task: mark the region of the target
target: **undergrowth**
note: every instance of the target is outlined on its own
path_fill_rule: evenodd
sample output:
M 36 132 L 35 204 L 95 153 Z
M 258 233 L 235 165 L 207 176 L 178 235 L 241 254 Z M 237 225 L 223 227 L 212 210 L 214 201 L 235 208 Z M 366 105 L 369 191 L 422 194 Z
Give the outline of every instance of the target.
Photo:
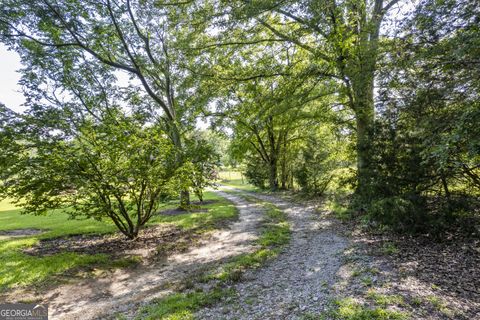
M 304 319 L 315 320 L 389 320 L 405 320 L 410 317 L 406 313 L 388 309 L 387 304 L 390 304 L 391 300 L 382 301 L 381 306 L 370 307 L 362 304 L 350 298 L 334 300 L 328 311 L 318 315 L 308 315 L 304 317 Z

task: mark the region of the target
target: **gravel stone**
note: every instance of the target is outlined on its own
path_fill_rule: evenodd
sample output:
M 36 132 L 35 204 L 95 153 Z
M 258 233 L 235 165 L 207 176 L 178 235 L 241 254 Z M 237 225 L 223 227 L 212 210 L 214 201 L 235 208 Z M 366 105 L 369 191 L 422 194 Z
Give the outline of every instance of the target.
M 319 219 L 319 215 L 313 207 L 306 207 L 271 195 L 249 194 L 249 195 L 276 205 L 280 209 L 287 213 L 292 232 L 292 237 L 288 246 L 277 258 L 261 268 L 247 271 L 243 282 L 232 285 L 238 294 L 234 302 L 239 308 L 225 306 L 226 301 L 222 301 L 214 306 L 201 310 L 196 315 L 197 319 L 301 319 L 306 314 L 317 314 L 323 311 L 334 294 L 324 287 L 331 287 L 336 281 L 336 275 L 343 262 L 342 253 L 349 245 L 349 240 L 332 228 L 321 228 L 327 218 Z

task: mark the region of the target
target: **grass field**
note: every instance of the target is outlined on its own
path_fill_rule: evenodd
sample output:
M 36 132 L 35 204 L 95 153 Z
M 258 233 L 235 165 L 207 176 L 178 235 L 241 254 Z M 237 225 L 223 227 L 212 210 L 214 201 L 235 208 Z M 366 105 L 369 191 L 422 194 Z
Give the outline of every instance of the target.
M 201 209 L 208 209 L 208 212 L 194 213 L 196 212 L 177 215 L 155 215 L 148 224 L 171 223 L 177 226 L 187 229 L 195 229 L 200 228 L 205 231 L 211 230 L 220 223 L 226 220 L 237 217 L 237 211 L 234 205 L 230 201 L 218 196 L 212 192 L 205 192 L 204 197 L 205 204 L 201 205 Z M 164 207 L 164 210 L 167 209 L 178 206 L 178 203 L 174 202 Z M 217 200 L 214 202 L 209 202 L 209 200 Z
M 126 265 L 120 261 L 112 261 L 107 254 L 79 254 L 71 252 L 66 252 L 45 256 L 34 256 L 23 253 L 22 249 L 33 246 L 43 239 L 62 237 L 81 234 L 104 234 L 117 232 L 115 226 L 108 221 L 82 220 L 71 220 L 67 214 L 57 211 L 51 211 L 45 216 L 21 215 L 21 210 L 4 200 L 0 205 L 0 231 L 23 229 L 42 229 L 46 231 L 37 235 L 9 238 L 0 240 L 0 292 L 12 287 L 36 285 L 48 280 L 53 276 L 58 275 L 70 270 L 87 266 L 95 266 L 107 268 Z M 148 225 L 163 224 L 173 224 L 184 229 L 209 230 L 216 227 L 218 223 L 230 219 L 236 218 L 237 212 L 234 206 L 228 201 L 210 192 L 206 192 L 204 200 L 217 200 L 200 206 L 203 210 L 208 208 L 208 212 L 196 213 L 189 213 L 174 215 L 155 215 Z M 162 209 L 170 209 L 179 205 L 172 201 Z
M 258 190 L 256 187 L 248 183 L 245 177 L 238 171 L 221 171 L 219 174 L 220 179 L 220 183 L 223 185 L 230 186 L 239 189 L 247 191 L 253 191 L 253 192 Z

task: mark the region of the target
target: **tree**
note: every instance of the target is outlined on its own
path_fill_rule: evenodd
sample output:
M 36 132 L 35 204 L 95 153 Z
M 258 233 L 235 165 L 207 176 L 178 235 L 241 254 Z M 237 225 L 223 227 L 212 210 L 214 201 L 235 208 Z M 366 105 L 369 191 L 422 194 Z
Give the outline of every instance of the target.
M 191 159 L 190 166 L 191 173 L 188 175 L 191 182 L 191 187 L 199 200 L 203 203 L 203 191 L 208 187 L 216 187 L 215 181 L 218 179 L 218 169 L 220 165 L 220 156 L 213 141 L 209 139 L 213 136 L 208 132 L 196 130 L 192 133 L 192 137 L 188 141 L 187 149 L 188 151 L 188 159 Z
M 339 174 L 338 170 L 349 165 L 346 148 L 348 144 L 346 140 L 348 137 L 343 135 L 335 129 L 335 123 L 320 123 L 315 126 L 315 130 L 311 130 L 303 143 L 299 147 L 300 151 L 295 162 L 294 170 L 294 175 L 299 186 L 305 192 L 316 196 L 323 195 L 329 186 Z
M 254 181 L 260 186 L 264 185 L 262 178 L 258 179 L 252 175 L 268 172 L 268 185 L 271 190 L 275 190 L 281 187 L 286 188 L 288 174 L 286 168 L 290 145 L 295 141 L 305 137 L 300 128 L 312 125 L 319 114 L 325 110 L 320 108 L 313 110 L 312 103 L 321 97 L 325 98 L 334 94 L 335 86 L 329 79 L 313 78 L 309 66 L 303 63 L 304 56 L 302 52 L 291 46 L 283 44 L 272 44 L 267 47 L 264 45 L 250 46 L 244 50 L 236 50 L 234 55 L 225 54 L 220 67 L 216 67 L 218 78 L 228 79 L 233 73 L 246 74 L 254 67 L 261 70 L 274 69 L 270 76 L 254 76 L 250 78 L 231 80 L 219 80 L 220 86 L 224 87 L 223 96 L 219 96 L 213 112 L 206 113 L 218 117 L 216 125 L 222 123 L 233 129 L 233 136 L 232 149 L 240 159 L 249 159 L 255 162 L 253 166 L 247 166 L 249 180 Z M 263 60 L 256 60 L 257 55 L 263 55 Z M 265 59 L 266 51 L 270 53 L 269 59 Z M 265 171 L 254 166 L 265 166 Z M 317 100 L 317 106 L 321 104 Z
M 310 98 L 305 92 L 312 89 L 308 87 L 294 88 L 300 92 L 289 91 L 281 81 L 271 85 L 267 82 L 255 81 L 251 84 L 242 86 L 237 96 L 238 102 L 229 108 L 223 116 L 228 118 L 234 129 L 233 140 L 233 146 L 239 156 L 245 158 L 245 151 L 257 154 L 253 159 L 258 159 L 268 170 L 268 183 L 271 190 L 279 189 L 279 170 L 281 162 L 289 152 L 289 148 L 291 143 L 305 136 L 300 129 L 313 124 L 313 116 L 304 109 Z M 282 179 L 284 185 L 286 179 Z
M 308 61 L 318 77 L 330 77 L 343 86 L 340 92 L 355 116 L 357 142 L 356 146 L 357 158 L 357 195 L 367 198 L 372 173 L 370 164 L 371 160 L 371 146 L 374 121 L 374 84 L 378 58 L 380 51 L 380 40 L 381 26 L 386 14 L 399 0 L 392 0 L 386 3 L 382 0 L 322 1 L 308 1 L 267 1 L 263 2 L 237 1 L 227 4 L 239 28 L 243 29 L 245 34 L 252 32 L 263 34 L 267 32 L 263 39 L 256 39 L 256 42 L 282 41 L 291 43 L 309 54 Z M 258 27 L 252 27 L 252 23 L 256 23 Z M 259 32 L 259 27 L 263 27 L 263 32 Z
M 72 108 L 62 110 L 47 108 L 31 110 L 29 114 L 17 116 L 8 120 L 8 125 L 15 130 L 10 133 L 15 142 L 3 146 L 2 150 L 15 152 L 15 161 L 2 168 L 1 178 L 3 183 L 0 189 L 2 195 L 14 198 L 23 206 L 26 213 L 43 214 L 52 209 L 61 209 L 73 216 L 84 216 L 96 219 L 110 219 L 122 233 L 130 239 L 136 238 L 140 230 L 158 210 L 161 200 L 175 193 L 176 186 L 172 183 L 175 172 L 173 167 L 174 157 L 172 145 L 165 133 L 156 126 L 145 128 L 146 118 L 136 113 L 129 115 L 124 114 L 119 107 L 111 106 L 108 111 L 96 112 L 97 118 Z M 5 119 L 4 111 L 1 118 Z
M 3 169 L 15 164 L 15 160 L 16 156 L 20 149 L 13 146 L 17 146 L 16 142 L 15 144 L 14 129 L 8 125 L 16 118 L 16 113 L 7 108 L 4 104 L 0 103 L 0 115 L 1 113 L 0 122 L 0 148 L 2 151 L 0 155 L 0 169 L 2 169 L 2 172 L 0 172 L 0 182 L 4 173 L 3 174 Z
M 202 30 L 202 21 L 194 18 L 192 9 L 195 5 L 189 2 L 178 3 L 173 5 L 157 2 L 104 0 L 100 1 L 53 1 L 4 0 L 1 6 L 0 21 L 1 41 L 9 45 L 20 53 L 23 58 L 23 62 L 39 69 L 45 67 L 44 61 L 64 61 L 69 56 L 69 64 L 57 63 L 57 67 L 68 68 L 78 63 L 78 59 L 92 63 L 96 62 L 108 67 L 111 73 L 126 72 L 131 78 L 131 83 L 143 94 L 139 94 L 139 99 L 145 99 L 159 111 L 167 132 L 174 146 L 177 159 L 177 166 L 181 167 L 184 161 L 183 134 L 195 106 L 188 102 L 194 91 L 195 82 L 191 79 L 187 64 L 191 60 L 186 55 L 184 48 L 196 31 L 184 26 L 184 21 L 196 22 L 197 30 Z M 182 205 L 189 206 L 188 190 L 183 190 Z
M 480 86 L 478 68 L 479 41 L 478 24 L 480 13 L 476 1 L 426 1 L 421 2 L 413 15 L 402 27 L 403 37 L 391 41 L 390 55 L 383 60 L 384 69 L 379 76 L 380 97 L 379 112 L 374 134 L 373 159 L 375 174 L 373 181 L 372 214 L 379 220 L 396 228 L 430 230 L 435 226 L 440 230 L 451 225 L 455 218 L 473 215 L 478 210 L 480 165 L 480 144 L 477 125 L 480 120 L 479 93 Z
M 156 112 L 128 90 L 121 90 L 116 84 L 115 78 L 106 65 L 86 59 L 83 55 L 70 55 L 66 54 L 54 59 L 42 59 L 43 67 L 39 68 L 34 64 L 25 66 L 22 80 L 27 94 L 27 110 L 25 114 L 16 114 L 6 108 L 2 108 L 1 121 L 4 129 L 0 131 L 0 141 L 3 149 L 1 167 L 1 181 L 0 194 L 15 199 L 28 213 L 43 214 L 52 209 L 62 209 L 73 216 L 82 215 L 97 219 L 110 219 L 122 233 L 131 239 L 137 237 L 139 231 L 157 211 L 162 200 L 178 193 L 179 185 L 177 178 L 183 167 L 178 168 L 174 147 L 160 120 L 151 115 Z M 71 59 L 77 59 L 73 65 Z

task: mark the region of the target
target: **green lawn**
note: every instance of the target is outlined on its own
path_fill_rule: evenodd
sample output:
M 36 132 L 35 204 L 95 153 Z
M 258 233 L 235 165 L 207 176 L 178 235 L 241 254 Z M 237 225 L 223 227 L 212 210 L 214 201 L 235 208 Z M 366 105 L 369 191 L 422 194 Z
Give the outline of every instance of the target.
M 0 240 L 0 291 L 13 287 L 35 285 L 52 278 L 52 276 L 61 274 L 69 270 L 90 265 L 95 265 L 101 267 L 110 267 L 124 264 L 117 261 L 112 262 L 106 254 L 89 255 L 66 252 L 43 257 L 32 256 L 22 253 L 22 249 L 34 245 L 41 239 L 60 237 L 76 234 L 103 234 L 116 232 L 115 226 L 108 221 L 82 220 L 71 220 L 67 214 L 55 210 L 44 216 L 36 216 L 19 214 L 21 210 L 3 200 L 0 204 L 0 230 L 7 230 L 31 228 L 44 229 L 45 232 L 37 235 L 18 238 L 12 238 Z M 217 196 L 211 192 L 205 192 L 205 200 L 218 200 L 213 203 L 202 205 L 201 209 L 208 209 L 208 212 L 192 213 L 164 216 L 159 215 L 152 218 L 148 225 L 159 224 L 172 224 L 187 229 L 194 229 L 202 231 L 214 229 L 220 222 L 237 217 L 237 209 L 227 200 Z M 162 209 L 170 209 L 176 207 L 179 203 L 171 202 Z
M 204 197 L 205 204 L 200 206 L 202 210 L 207 209 L 209 210 L 206 212 L 197 212 L 174 215 L 157 215 L 151 219 L 150 224 L 167 223 L 171 223 L 177 226 L 187 229 L 195 229 L 200 228 L 206 231 L 210 230 L 214 228 L 223 221 L 237 217 L 238 213 L 234 206 L 230 201 L 218 196 L 212 192 L 205 192 Z M 208 203 L 209 200 L 216 200 L 212 203 Z M 179 205 L 176 203 L 175 207 Z M 171 205 L 167 206 L 171 208 Z
M 116 230 L 113 223 L 91 220 L 93 219 L 71 220 L 67 214 L 58 210 L 53 210 L 44 216 L 36 216 L 28 214 L 21 214 L 21 209 L 16 208 L 12 205 L 5 201 L 0 203 L 0 230 L 7 230 L 31 228 L 48 230 L 37 238 L 50 238 L 75 234 L 79 234 L 96 233 L 96 234 L 113 232 Z
M 258 188 L 248 183 L 245 177 L 238 171 L 221 171 L 219 174 L 220 181 L 219 182 L 220 184 L 236 188 L 241 190 L 248 191 L 254 191 L 252 192 L 258 191 Z

